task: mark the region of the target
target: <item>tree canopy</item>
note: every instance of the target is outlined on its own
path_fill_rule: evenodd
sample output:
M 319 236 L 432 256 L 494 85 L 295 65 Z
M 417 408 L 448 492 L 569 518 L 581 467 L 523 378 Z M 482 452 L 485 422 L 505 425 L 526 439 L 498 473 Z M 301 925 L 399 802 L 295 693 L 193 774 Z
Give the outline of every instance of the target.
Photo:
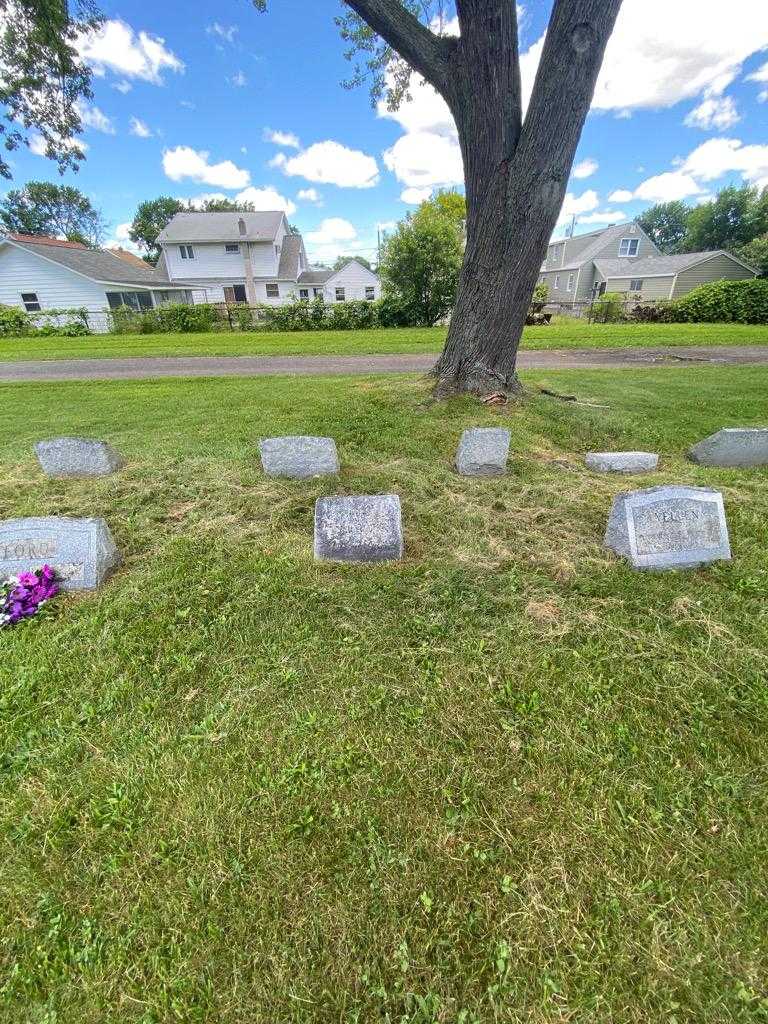
M 692 209 L 683 201 L 672 201 L 658 204 L 646 210 L 636 218 L 636 222 L 664 253 L 673 254 L 677 252 L 686 235 L 689 216 Z
M 91 0 L 77 0 L 73 3 L 56 0 L 0 0 L 2 23 L 0 30 L 0 103 L 3 109 L 0 131 L 6 151 L 12 151 L 36 138 L 40 140 L 46 156 L 56 161 L 62 174 L 66 168 L 76 169 L 85 156 L 74 137 L 83 129 L 78 104 L 91 98 L 91 70 L 80 58 L 76 46 L 79 37 L 100 25 L 101 17 Z M 0 175 L 7 178 L 12 176 L 9 162 L 0 157 Z
M 11 190 L 0 203 L 0 220 L 7 231 L 66 238 L 73 241 L 81 241 L 93 246 L 101 243 L 105 230 L 102 215 L 92 204 L 89 198 L 76 188 L 47 182 L 30 181 L 19 190 Z
M 368 269 L 372 270 L 372 264 L 367 258 L 360 255 L 355 255 L 351 256 L 339 256 L 334 263 L 332 268 L 334 271 L 338 271 L 351 262 L 356 261 L 360 263 Z

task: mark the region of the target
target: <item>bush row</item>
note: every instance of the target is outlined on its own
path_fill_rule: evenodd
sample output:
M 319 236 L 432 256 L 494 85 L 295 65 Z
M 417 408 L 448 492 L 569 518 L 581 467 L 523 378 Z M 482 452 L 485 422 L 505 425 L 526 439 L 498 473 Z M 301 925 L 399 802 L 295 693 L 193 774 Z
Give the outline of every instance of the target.
M 17 307 L 0 305 L 0 336 L 59 336 L 72 337 L 89 335 L 91 332 L 88 321 L 88 312 L 84 309 L 51 309 L 35 313 L 29 313 Z
M 593 319 L 600 322 L 668 322 L 768 324 L 768 278 L 737 281 L 720 281 L 701 285 L 680 299 L 628 304 L 625 295 L 617 293 L 606 293 L 595 302 L 592 311 Z

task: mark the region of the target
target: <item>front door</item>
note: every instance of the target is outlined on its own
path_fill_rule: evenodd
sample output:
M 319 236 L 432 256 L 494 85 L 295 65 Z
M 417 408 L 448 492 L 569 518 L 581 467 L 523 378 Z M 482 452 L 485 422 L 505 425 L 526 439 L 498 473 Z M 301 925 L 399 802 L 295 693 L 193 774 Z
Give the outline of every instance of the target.
M 228 304 L 246 303 L 247 299 L 245 285 L 240 284 L 236 284 L 231 286 L 225 286 L 224 291 L 225 302 Z

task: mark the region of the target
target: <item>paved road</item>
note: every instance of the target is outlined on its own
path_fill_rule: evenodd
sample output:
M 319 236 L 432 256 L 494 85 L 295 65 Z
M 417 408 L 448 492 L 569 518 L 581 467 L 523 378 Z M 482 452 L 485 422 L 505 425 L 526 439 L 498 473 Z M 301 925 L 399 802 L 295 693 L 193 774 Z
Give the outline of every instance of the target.
M 432 367 L 436 357 L 433 353 L 406 355 L 352 356 L 269 356 L 153 357 L 7 362 L 0 362 L 0 382 L 137 379 L 167 377 L 260 376 L 274 374 L 303 375 L 346 375 L 422 372 Z M 768 345 L 762 346 L 660 347 L 625 349 L 585 349 L 538 351 L 521 351 L 518 366 L 523 369 L 630 368 L 711 364 L 768 364 Z

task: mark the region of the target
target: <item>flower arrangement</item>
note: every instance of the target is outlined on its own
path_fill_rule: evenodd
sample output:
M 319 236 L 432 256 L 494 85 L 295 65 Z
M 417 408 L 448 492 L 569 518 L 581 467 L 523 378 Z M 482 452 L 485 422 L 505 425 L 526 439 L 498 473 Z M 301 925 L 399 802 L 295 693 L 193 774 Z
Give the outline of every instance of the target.
M 45 564 L 41 569 L 30 572 L 24 572 L 0 581 L 0 628 L 18 624 L 21 620 L 35 616 L 43 605 L 60 592 L 55 570 Z

